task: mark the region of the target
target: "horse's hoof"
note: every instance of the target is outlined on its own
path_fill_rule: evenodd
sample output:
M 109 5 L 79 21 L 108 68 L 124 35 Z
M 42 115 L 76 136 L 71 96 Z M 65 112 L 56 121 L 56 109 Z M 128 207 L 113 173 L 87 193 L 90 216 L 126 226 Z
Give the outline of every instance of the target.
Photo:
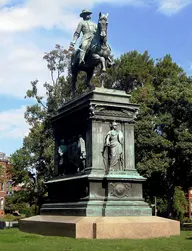
M 106 72 L 106 69 L 103 69 L 102 72 Z
M 108 63 L 108 68 L 110 68 L 116 65 L 114 64 L 116 63 L 110 63 L 109 65 Z
M 95 86 L 94 85 L 90 85 L 88 86 L 90 90 L 94 90 L 95 88 Z

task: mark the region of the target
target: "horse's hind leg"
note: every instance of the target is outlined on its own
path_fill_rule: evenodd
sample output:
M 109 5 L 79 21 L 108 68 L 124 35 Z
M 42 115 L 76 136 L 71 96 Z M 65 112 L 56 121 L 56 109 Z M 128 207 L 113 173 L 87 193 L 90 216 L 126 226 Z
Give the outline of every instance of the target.
M 72 94 L 74 98 L 76 94 L 76 85 L 78 73 L 78 70 L 74 69 L 72 71 Z
M 91 80 L 93 76 L 94 68 L 90 68 L 86 71 L 87 75 L 86 84 L 89 88 L 90 89 L 92 90 L 95 89 L 94 85 L 91 84 Z

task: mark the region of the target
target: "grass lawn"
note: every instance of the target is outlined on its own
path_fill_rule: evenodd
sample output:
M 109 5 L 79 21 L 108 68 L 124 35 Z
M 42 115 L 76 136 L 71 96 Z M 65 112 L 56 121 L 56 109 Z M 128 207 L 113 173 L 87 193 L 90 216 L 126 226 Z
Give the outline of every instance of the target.
M 100 250 L 108 251 L 113 250 L 126 251 L 130 250 L 131 251 L 157 251 L 192 251 L 192 232 L 181 232 L 181 236 L 168 238 L 164 238 L 143 240 L 87 240 L 83 239 L 79 240 L 61 237 L 46 237 L 38 235 L 24 233 L 19 231 L 18 229 L 8 229 L 4 230 L 0 230 L 0 251 L 77 251 L 89 251 Z

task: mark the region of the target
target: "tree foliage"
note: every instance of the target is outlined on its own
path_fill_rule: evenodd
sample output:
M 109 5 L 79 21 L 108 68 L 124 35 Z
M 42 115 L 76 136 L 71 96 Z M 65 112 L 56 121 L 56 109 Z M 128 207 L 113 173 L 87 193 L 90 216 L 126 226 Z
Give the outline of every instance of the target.
M 181 187 L 175 187 L 174 192 L 173 200 L 173 204 L 174 212 L 178 220 L 183 221 L 185 214 L 186 212 L 187 214 L 188 208 L 188 202 L 185 196 L 185 194 L 182 190 Z

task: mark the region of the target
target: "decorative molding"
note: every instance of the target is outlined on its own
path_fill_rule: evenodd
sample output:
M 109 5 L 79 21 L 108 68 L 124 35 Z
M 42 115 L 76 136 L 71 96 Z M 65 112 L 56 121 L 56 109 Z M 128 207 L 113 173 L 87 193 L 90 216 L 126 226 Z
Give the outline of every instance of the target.
M 138 109 L 135 109 L 116 107 L 107 106 L 91 104 L 89 107 L 89 113 L 90 117 L 99 116 L 113 117 L 117 117 L 122 118 L 120 117 L 127 118 L 132 121 L 135 119 L 138 113 Z
M 130 192 L 132 187 L 132 184 L 130 183 L 110 183 L 109 192 L 110 196 L 119 198 L 128 197 L 130 196 Z
M 91 104 L 89 107 L 89 113 L 90 117 L 94 116 L 95 114 L 95 109 L 96 105 Z

